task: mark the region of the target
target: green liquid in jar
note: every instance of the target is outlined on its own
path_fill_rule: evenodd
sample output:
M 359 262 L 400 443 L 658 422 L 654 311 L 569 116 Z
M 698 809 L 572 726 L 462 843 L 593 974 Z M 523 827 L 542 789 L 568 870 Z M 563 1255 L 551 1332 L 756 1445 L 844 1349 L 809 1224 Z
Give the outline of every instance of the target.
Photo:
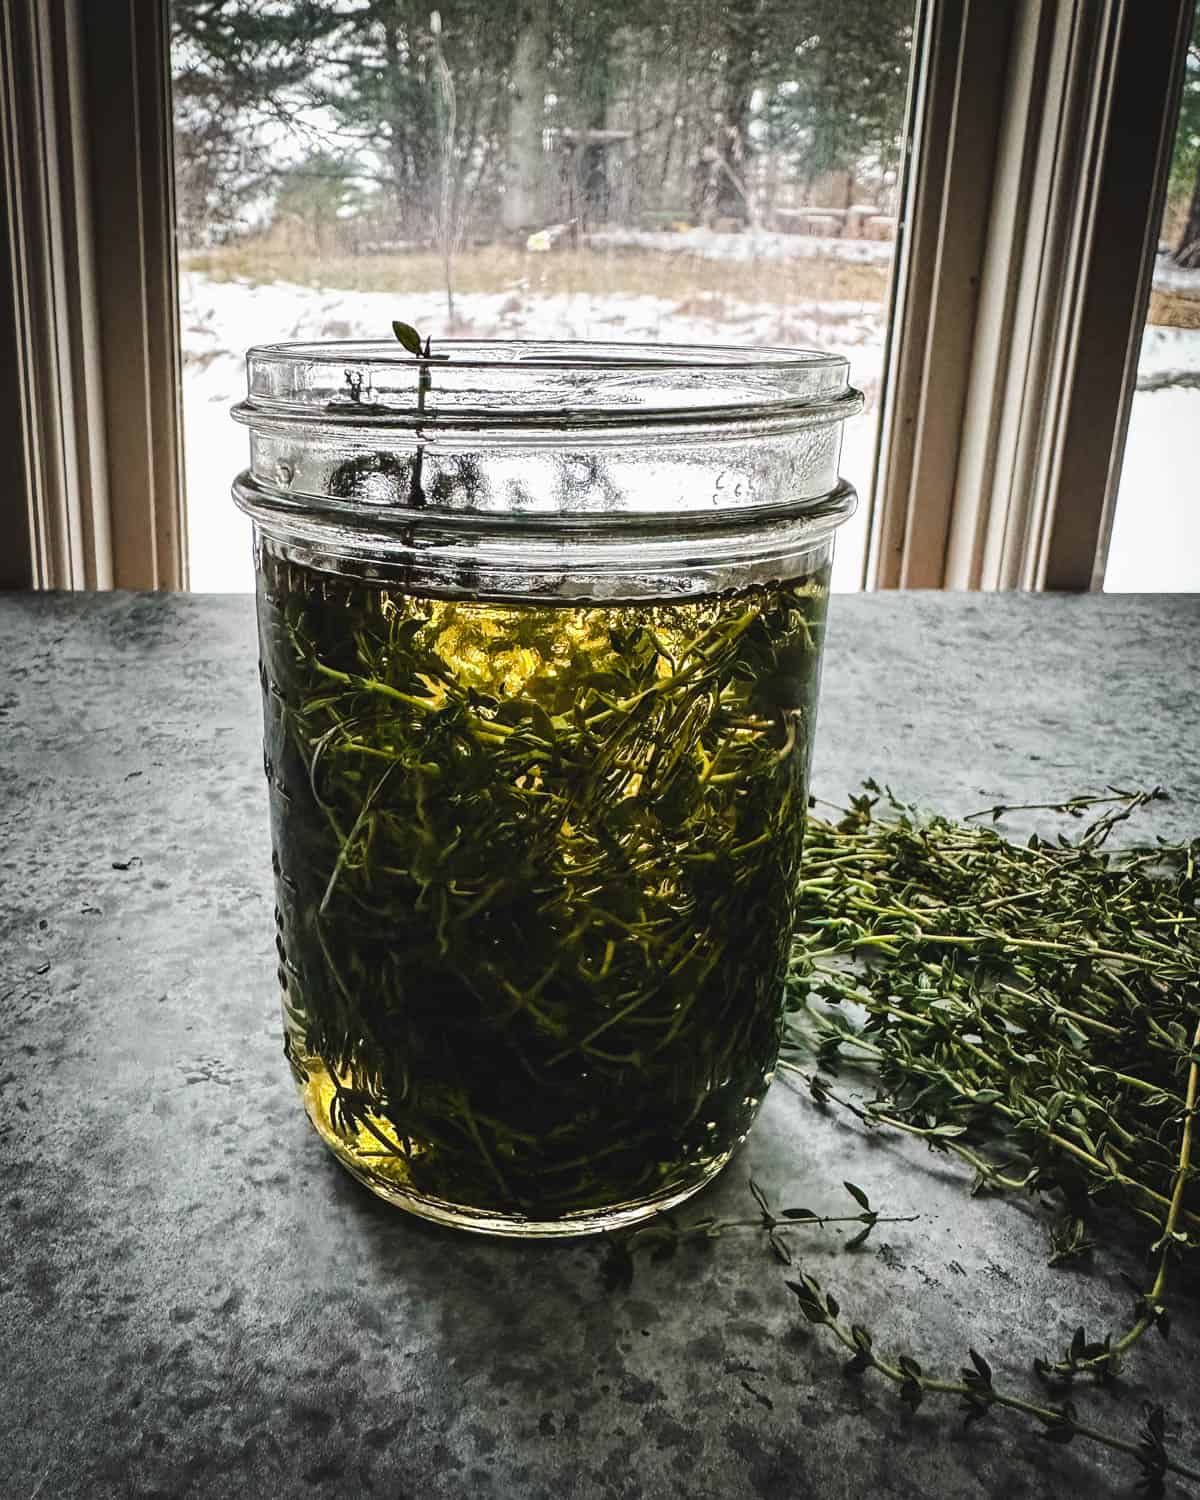
M 805 810 L 809 753 L 828 574 L 687 601 L 582 606 L 433 599 L 287 562 L 262 541 L 259 552 L 259 614 L 286 1048 L 312 1122 L 343 1163 L 380 1195 L 431 1217 L 500 1232 L 576 1232 L 630 1221 L 684 1198 L 717 1171 L 744 1137 L 775 1067 Z

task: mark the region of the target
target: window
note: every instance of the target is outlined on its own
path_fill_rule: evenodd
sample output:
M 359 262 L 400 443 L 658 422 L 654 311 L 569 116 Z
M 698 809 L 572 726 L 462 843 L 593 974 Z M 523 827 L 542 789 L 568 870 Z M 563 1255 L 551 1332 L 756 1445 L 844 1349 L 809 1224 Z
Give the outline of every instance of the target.
M 1197 2 L 1182 88 L 1178 125 L 1171 154 L 1167 190 L 1159 228 L 1147 318 L 1141 342 L 1129 426 L 1104 577 L 1106 591 L 1200 591 L 1200 453 L 1196 435 L 1200 427 L 1200 6 Z
M 0 0 L 2 327 L 8 332 L 0 494 L 0 585 L 180 587 L 241 586 L 250 572 L 227 487 L 245 452 L 225 409 L 241 388 L 241 350 L 259 338 L 377 334 L 403 306 L 434 331 L 509 334 L 549 326 L 562 333 L 816 343 L 846 352 L 872 406 L 847 439 L 843 467 L 865 504 L 839 555 L 838 585 L 1075 588 L 1099 585 L 1133 391 L 1194 1 L 917 0 L 915 14 L 900 0 L 664 0 L 650 8 L 625 0 L 448 0 L 440 18 L 393 0 L 121 0 L 66 0 L 47 6 Z M 1134 407 L 1133 455 L 1147 401 L 1168 400 L 1150 363 Z M 1113 530 L 1116 584 L 1126 512 Z M 189 495 L 180 484 L 185 421 Z
M 539 336 L 824 347 L 846 355 L 870 406 L 847 430 L 842 470 L 861 490 L 860 513 L 839 539 L 836 585 L 860 587 L 897 217 L 914 17 L 912 0 L 867 0 L 732 7 L 709 0 L 615 1 L 601 8 L 584 0 L 531 0 L 514 8 L 467 0 L 433 14 L 384 0 L 353 8 L 171 0 L 185 453 L 192 588 L 251 588 L 247 522 L 226 502 L 230 477 L 245 464 L 245 434 L 227 416 L 243 387 L 246 345 L 281 338 L 381 337 L 398 315 L 427 332 L 475 337 Z

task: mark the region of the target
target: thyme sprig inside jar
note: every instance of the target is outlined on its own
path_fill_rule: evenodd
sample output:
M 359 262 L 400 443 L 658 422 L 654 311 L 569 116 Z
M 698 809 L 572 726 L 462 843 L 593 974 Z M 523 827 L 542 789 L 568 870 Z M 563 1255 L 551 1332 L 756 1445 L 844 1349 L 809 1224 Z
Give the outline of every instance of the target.
M 834 531 L 855 501 L 836 473 L 841 421 L 860 407 L 842 359 L 804 352 L 565 344 L 430 343 L 397 323 L 398 344 L 284 345 L 250 351 L 248 396 L 235 413 L 251 427 L 252 462 L 234 492 L 253 520 L 286 1052 L 312 1123 L 343 1164 L 381 1196 L 423 1215 L 487 1232 L 576 1234 L 635 1222 L 684 1199 L 716 1173 L 744 1138 L 776 1065 Z

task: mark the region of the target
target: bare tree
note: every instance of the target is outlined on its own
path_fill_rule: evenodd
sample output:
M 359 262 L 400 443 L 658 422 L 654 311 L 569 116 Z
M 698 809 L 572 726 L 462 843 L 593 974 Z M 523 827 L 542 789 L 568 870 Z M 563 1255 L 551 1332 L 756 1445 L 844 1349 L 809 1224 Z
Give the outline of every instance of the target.
M 519 231 L 540 224 L 544 218 L 543 197 L 544 165 L 543 137 L 545 113 L 548 20 L 546 0 L 530 0 L 523 10 L 513 60 L 510 92 L 506 178 L 502 207 L 502 221 L 506 230 Z
M 448 321 L 452 326 L 454 319 L 453 278 L 453 259 L 461 234 L 461 226 L 454 211 L 455 146 L 457 122 L 457 102 L 453 76 L 445 58 L 441 43 L 442 25 L 440 13 L 435 10 L 430 16 L 435 82 L 439 97 L 438 119 L 440 139 L 440 189 L 438 207 L 438 235 L 442 252 Z
M 1200 268 L 1200 159 L 1197 160 L 1196 177 L 1192 192 L 1188 213 L 1172 259 L 1178 266 L 1191 269 Z
M 1168 204 L 1186 199 L 1189 206 L 1173 255 L 1174 263 L 1185 268 L 1200 268 L 1200 0 L 1196 0 L 1193 22 L 1193 31 L 1186 60 L 1178 124 L 1173 150 L 1168 189 Z

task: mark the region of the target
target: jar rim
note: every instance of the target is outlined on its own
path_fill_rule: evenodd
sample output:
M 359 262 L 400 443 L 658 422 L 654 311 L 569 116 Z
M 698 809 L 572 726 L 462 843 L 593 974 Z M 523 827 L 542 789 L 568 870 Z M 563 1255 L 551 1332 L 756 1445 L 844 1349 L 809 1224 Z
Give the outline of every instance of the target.
M 265 537 L 341 558 L 382 576 L 390 570 L 426 591 L 481 587 L 506 596 L 607 597 L 734 586 L 738 579 L 791 576 L 788 569 L 823 545 L 854 508 L 854 491 L 836 478 L 841 422 L 862 409 L 863 397 L 848 384 L 849 363 L 842 355 L 770 347 L 455 340 L 439 346 L 446 359 L 415 357 L 396 342 L 278 343 L 249 351 L 249 393 L 233 414 L 251 429 L 251 468 L 234 483 L 235 500 Z
M 749 421 L 775 428 L 843 420 L 861 408 L 861 395 L 849 386 L 849 362 L 843 355 L 785 347 L 560 340 L 445 340 L 428 357 L 412 355 L 397 342 L 373 340 L 277 343 L 252 347 L 247 353 L 248 396 L 233 409 L 235 419 L 247 425 L 315 423 L 322 427 L 503 430 L 669 427 L 725 427 Z
M 385 366 L 443 368 L 448 361 L 460 369 L 546 369 L 585 370 L 599 367 L 612 370 L 652 368 L 659 371 L 708 369 L 827 370 L 848 374 L 849 359 L 831 352 L 770 345 L 749 346 L 635 341 L 447 339 L 438 339 L 437 351 L 428 356 L 415 356 L 394 340 L 348 340 L 284 341 L 252 346 L 246 352 L 247 362 L 290 361 L 343 365 L 348 357 Z M 480 351 L 476 357 L 465 357 L 468 350 Z M 537 353 L 541 350 L 562 351 L 554 353 Z

